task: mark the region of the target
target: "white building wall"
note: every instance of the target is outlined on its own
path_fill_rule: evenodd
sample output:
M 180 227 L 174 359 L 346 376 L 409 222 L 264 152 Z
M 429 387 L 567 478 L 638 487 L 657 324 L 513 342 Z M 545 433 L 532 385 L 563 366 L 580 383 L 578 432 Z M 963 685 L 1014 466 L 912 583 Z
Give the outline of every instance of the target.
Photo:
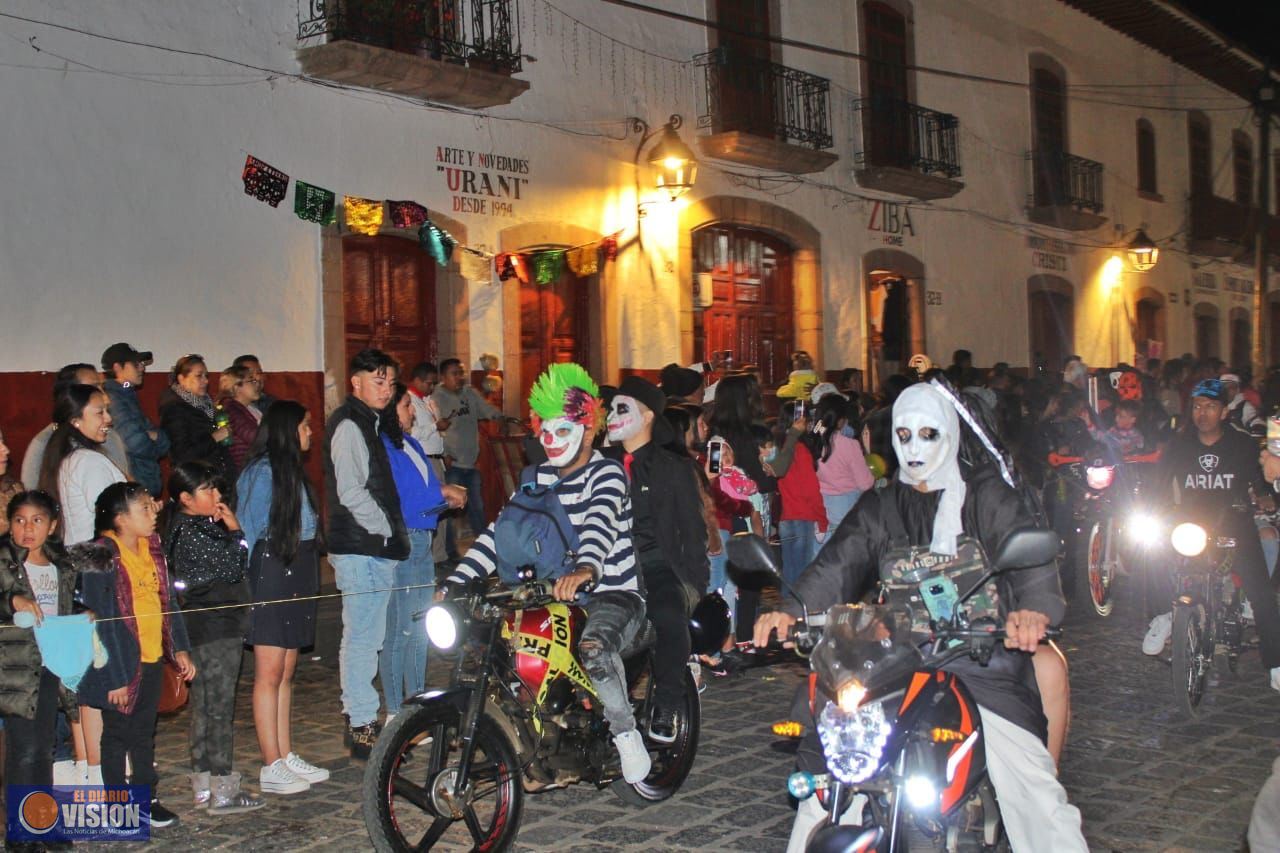
M 521 222 L 560 221 L 630 241 L 636 237 L 635 144 L 624 117 L 639 114 L 657 128 L 674 111 L 685 116 L 684 140 L 694 142 L 702 72 L 620 47 L 587 30 L 587 23 L 621 43 L 686 61 L 709 46 L 705 29 L 591 0 L 558 0 L 556 6 L 584 23 L 577 25 L 539 0 L 522 2 L 522 39 L 530 91 L 488 118 L 430 108 L 378 93 L 332 89 L 296 79 L 297 7 L 286 0 L 217 4 L 19 0 L 12 13 L 107 35 L 233 59 L 280 75 L 0 18 L 1 151 L 0 189 L 9 209 L 0 235 L 3 371 L 45 370 L 74 356 L 91 360 L 104 342 L 125 339 L 154 350 L 161 364 L 193 349 L 217 361 L 253 348 L 273 370 L 322 370 L 320 230 L 292 214 L 293 193 L 275 210 L 242 194 L 240 170 L 247 153 L 339 194 L 415 200 L 465 225 L 469 244 L 496 250 L 502 229 Z M 1025 83 L 1030 52 L 1043 51 L 1063 65 L 1071 91 L 1067 131 L 1071 152 L 1105 163 L 1106 226 L 1094 232 L 1060 232 L 1026 220 L 1031 105 L 1028 89 L 915 73 L 915 102 L 960 116 L 964 190 L 952 199 L 908 206 L 914 230 L 897 247 L 924 262 L 928 288 L 943 297 L 927 314 L 928 353 L 944 363 L 956 347 L 972 349 L 979 363 L 1028 364 L 1026 279 L 1036 273 L 1026 236 L 1035 233 L 1075 243 L 1064 276 L 1075 285 L 1077 349 L 1094 364 L 1132 356 L 1127 334 L 1112 330 L 1121 313 L 1100 292 L 1096 274 L 1115 248 L 1140 226 L 1164 245 L 1185 246 L 1187 178 L 1186 107 L 1203 106 L 1213 122 L 1215 167 L 1229 157 L 1231 132 L 1246 116 L 1243 104 L 1148 49 L 1054 0 L 920 0 L 912 10 L 917 63 Z M 782 62 L 832 79 L 832 120 L 840 162 L 797 181 L 746 181 L 727 173 L 753 170 L 704 161 L 691 199 L 727 194 L 770 201 L 795 213 L 820 230 L 826 367 L 863 366 L 862 257 L 886 236 L 868 228 L 877 200 L 905 201 L 860 189 L 853 180 L 852 100 L 863 87 L 856 61 L 787 46 Z M 625 249 L 616 261 L 623 320 L 618 341 L 621 365 L 653 369 L 679 356 L 679 293 L 676 212 L 685 201 L 651 205 L 639 226 L 644 246 Z M 439 145 L 529 159 L 529 182 L 511 218 L 456 213 L 435 159 Z M 858 10 L 852 2 L 784 2 L 779 35 L 848 48 L 861 44 Z M 1191 349 L 1191 307 L 1183 303 L 1197 258 L 1166 250 L 1156 271 L 1122 277 L 1128 300 L 1144 285 L 1179 300 L 1168 308 L 1169 351 Z M 470 359 L 502 349 L 502 300 L 496 283 L 470 285 Z M 1137 197 L 1134 128 L 1139 116 L 1156 126 L 1161 203 Z M 684 0 L 656 4 L 687 15 L 705 15 L 712 3 Z M 1212 260 L 1203 270 L 1249 278 L 1249 270 Z M 1224 325 L 1233 299 L 1222 289 L 1205 297 L 1220 306 Z M 1216 178 L 1219 195 L 1230 196 L 1230 160 Z

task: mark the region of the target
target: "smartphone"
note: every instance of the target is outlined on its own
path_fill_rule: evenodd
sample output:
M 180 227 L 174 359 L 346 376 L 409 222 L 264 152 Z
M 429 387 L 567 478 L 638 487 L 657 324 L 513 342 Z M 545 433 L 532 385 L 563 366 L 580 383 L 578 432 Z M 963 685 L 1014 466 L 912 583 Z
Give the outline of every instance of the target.
M 798 421 L 802 419 L 806 416 L 806 402 L 802 399 L 797 399 L 794 404 L 793 421 Z
M 721 471 L 723 448 L 723 439 L 712 439 L 708 444 L 708 470 L 710 474 L 718 475 Z

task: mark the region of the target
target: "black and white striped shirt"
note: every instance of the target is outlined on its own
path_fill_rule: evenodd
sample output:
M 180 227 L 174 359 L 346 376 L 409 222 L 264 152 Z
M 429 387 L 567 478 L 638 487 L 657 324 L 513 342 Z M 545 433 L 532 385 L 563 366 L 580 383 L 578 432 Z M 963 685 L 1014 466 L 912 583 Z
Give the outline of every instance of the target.
M 600 575 L 595 592 L 622 591 L 640 593 L 637 564 L 632 541 L 632 516 L 627 477 L 621 464 L 594 451 L 585 466 L 565 479 L 555 490 L 579 538 L 578 565 L 590 565 Z M 494 574 L 497 567 L 492 523 L 478 537 L 446 582 L 461 583 Z M 560 478 L 560 470 L 548 464 L 537 467 L 536 482 L 541 486 L 551 485 Z

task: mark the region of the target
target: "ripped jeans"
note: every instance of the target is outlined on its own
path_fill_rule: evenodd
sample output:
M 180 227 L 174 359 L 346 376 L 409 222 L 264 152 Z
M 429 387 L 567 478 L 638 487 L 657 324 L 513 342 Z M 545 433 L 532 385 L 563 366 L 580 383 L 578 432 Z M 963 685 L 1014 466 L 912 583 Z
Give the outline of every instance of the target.
M 578 648 L 583 667 L 591 678 L 613 737 L 636 729 L 635 716 L 628 695 L 625 672 L 620 654 L 629 644 L 643 625 L 645 617 L 644 601 L 637 593 L 612 591 L 590 595 L 585 607 L 588 617 L 586 626 L 579 641 Z

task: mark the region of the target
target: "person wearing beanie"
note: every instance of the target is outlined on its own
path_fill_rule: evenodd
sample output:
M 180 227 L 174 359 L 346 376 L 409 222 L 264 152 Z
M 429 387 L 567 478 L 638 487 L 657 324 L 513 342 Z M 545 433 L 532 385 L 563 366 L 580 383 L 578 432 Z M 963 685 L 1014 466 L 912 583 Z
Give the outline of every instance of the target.
M 688 621 L 709 580 L 710 568 L 707 552 L 707 528 L 702 512 L 703 500 L 695 465 L 689 457 L 681 457 L 664 447 L 673 437 L 672 427 L 662 414 L 668 403 L 662 390 L 639 376 L 625 378 L 611 402 L 607 425 L 610 442 L 624 449 L 623 465 L 631 484 L 633 543 L 644 581 L 647 614 L 656 629 L 655 672 L 655 708 L 650 725 L 651 739 L 670 744 L 675 738 L 683 696 L 682 681 L 691 652 Z

